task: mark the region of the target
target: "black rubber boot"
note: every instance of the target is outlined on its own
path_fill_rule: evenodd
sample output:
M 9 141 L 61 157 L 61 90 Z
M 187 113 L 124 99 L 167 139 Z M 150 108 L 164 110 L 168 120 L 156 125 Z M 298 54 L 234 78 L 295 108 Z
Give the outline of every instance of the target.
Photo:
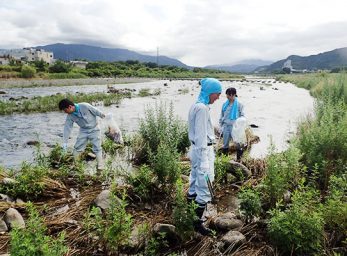
M 204 205 L 198 204 L 198 206 L 195 211 L 198 218 L 199 219 L 194 222 L 194 230 L 204 236 L 208 236 L 212 235 L 212 230 L 211 230 L 203 225 L 202 217 L 205 209 L 206 208 L 206 204 Z
M 196 193 L 195 193 L 191 195 L 190 195 L 188 192 L 186 196 L 188 204 L 191 204 L 194 200 L 195 202 L 195 199 L 197 195 Z
M 229 154 L 229 148 L 222 148 L 221 151 L 222 154 L 227 155 Z
M 238 144 L 237 143 L 236 150 L 237 162 L 240 162 L 241 158 L 243 154 L 243 147 Z

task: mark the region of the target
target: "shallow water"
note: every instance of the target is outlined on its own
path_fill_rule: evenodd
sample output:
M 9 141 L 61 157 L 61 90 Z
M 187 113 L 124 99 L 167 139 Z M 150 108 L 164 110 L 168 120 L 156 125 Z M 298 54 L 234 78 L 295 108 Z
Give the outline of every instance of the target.
M 256 124 L 260 128 L 253 128 L 253 132 L 260 137 L 260 142 L 252 146 L 251 157 L 265 157 L 270 141 L 270 134 L 277 149 L 284 150 L 287 146 L 286 140 L 295 132 L 298 121 L 308 114 L 312 113 L 314 100 L 307 91 L 288 83 L 279 83 L 271 79 L 247 79 L 247 81 L 223 82 L 223 92 L 229 87 L 235 87 L 239 96 L 239 101 L 243 103 L 249 124 Z M 4 116 L 0 116 L 0 165 L 7 167 L 18 167 L 22 161 L 32 161 L 35 147 L 26 145 L 26 141 L 37 140 L 43 142 L 42 148 L 44 151 L 55 144 L 62 142 L 62 132 L 66 114 L 59 112 L 51 112 L 49 113 L 19 114 Z M 200 89 L 196 81 L 174 81 L 162 80 L 142 83 L 126 84 L 118 84 L 113 87 L 136 89 L 148 88 L 152 89 L 160 88 L 162 93 L 158 96 L 140 97 L 135 97 L 131 99 L 123 99 L 120 104 L 107 107 L 96 106 L 106 113 L 112 113 L 120 128 L 126 133 L 137 131 L 140 118 L 144 117 L 144 110 L 147 105 L 152 106 L 160 101 L 169 103 L 173 101 L 174 111 L 181 119 L 186 121 L 191 104 L 196 101 Z M 8 94 L 17 97 L 25 96 L 30 97 L 41 95 L 49 95 L 68 92 L 87 92 L 106 91 L 106 85 L 88 85 L 84 86 L 48 87 L 18 89 L 14 89 Z M 217 126 L 221 107 L 227 98 L 222 94 L 219 100 L 211 106 L 211 114 L 213 122 Z M 78 131 L 77 125 L 75 125 L 69 143 L 69 147 L 73 147 Z M 179 89 L 189 88 L 189 93 L 182 95 Z M 102 119 L 100 124 L 103 130 Z

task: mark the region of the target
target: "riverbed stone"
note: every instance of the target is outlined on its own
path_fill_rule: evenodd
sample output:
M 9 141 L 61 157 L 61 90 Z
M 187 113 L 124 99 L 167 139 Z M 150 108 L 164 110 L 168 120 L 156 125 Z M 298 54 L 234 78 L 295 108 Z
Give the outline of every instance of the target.
M 176 228 L 175 226 L 170 224 L 156 223 L 153 229 L 154 232 L 158 234 L 160 233 L 164 233 L 170 235 L 176 235 Z
M 10 202 L 10 203 L 14 201 L 12 198 L 7 195 L 3 194 L 0 194 L 0 201 L 9 202 Z
M 2 179 L 2 184 L 8 185 L 9 184 L 15 184 L 19 182 L 17 181 L 16 180 L 11 178 L 10 178 L 6 177 Z
M 39 144 L 39 141 L 33 140 L 28 141 L 26 143 L 27 145 L 31 145 L 35 146 Z
M 1 219 L 0 222 L 0 234 L 8 231 L 8 229 L 7 225 L 4 220 Z
M 12 228 L 15 226 L 21 228 L 25 228 L 25 224 L 24 220 L 22 216 L 17 210 L 13 208 L 10 208 L 6 211 L 5 215 L 5 219 L 4 219 L 8 227 Z
M 103 190 L 97 197 L 94 201 L 94 204 L 98 207 L 99 207 L 103 210 L 109 209 L 111 205 L 111 191 L 109 190 Z M 115 201 L 120 202 L 120 200 L 117 196 Z
M 214 221 L 215 227 L 221 230 L 230 230 L 237 229 L 243 226 L 243 222 L 241 220 L 237 219 L 236 220 L 236 216 L 234 213 L 228 212 L 230 213 L 227 213 L 217 217 Z
M 246 238 L 241 232 L 237 231 L 228 231 L 221 239 L 221 240 L 224 244 L 224 248 L 228 247 L 231 245 L 235 245 L 237 246 L 242 244 L 246 242 Z

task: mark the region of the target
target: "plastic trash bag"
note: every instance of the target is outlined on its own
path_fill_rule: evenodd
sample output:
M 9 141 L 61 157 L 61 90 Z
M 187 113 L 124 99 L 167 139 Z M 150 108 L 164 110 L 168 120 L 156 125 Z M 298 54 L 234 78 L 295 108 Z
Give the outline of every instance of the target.
M 105 121 L 106 131 L 105 133 L 106 137 L 107 137 L 116 143 L 121 144 L 125 143 L 123 142 L 122 133 L 113 117 L 111 113 L 108 113 L 105 117 Z
M 246 129 L 248 125 L 247 123 L 247 119 L 245 117 L 241 117 L 237 119 L 233 125 L 232 132 L 232 136 L 234 143 L 244 144 L 242 145 L 247 144 Z

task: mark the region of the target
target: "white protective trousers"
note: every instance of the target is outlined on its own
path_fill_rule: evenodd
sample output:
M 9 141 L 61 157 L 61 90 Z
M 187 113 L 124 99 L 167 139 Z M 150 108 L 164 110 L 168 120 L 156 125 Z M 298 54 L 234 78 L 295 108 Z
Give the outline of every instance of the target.
M 197 194 L 195 201 L 199 204 L 203 205 L 211 201 L 211 194 L 209 190 L 206 178 L 207 174 L 212 184 L 214 180 L 214 162 L 215 158 L 214 149 L 212 145 L 207 147 L 207 149 L 202 149 L 207 151 L 208 164 L 209 168 L 208 169 L 202 168 L 201 169 L 202 163 L 201 159 L 202 153 L 199 151 L 203 150 L 192 145 L 190 151 L 191 166 L 191 170 L 189 180 L 190 184 L 188 194 L 192 195 Z

